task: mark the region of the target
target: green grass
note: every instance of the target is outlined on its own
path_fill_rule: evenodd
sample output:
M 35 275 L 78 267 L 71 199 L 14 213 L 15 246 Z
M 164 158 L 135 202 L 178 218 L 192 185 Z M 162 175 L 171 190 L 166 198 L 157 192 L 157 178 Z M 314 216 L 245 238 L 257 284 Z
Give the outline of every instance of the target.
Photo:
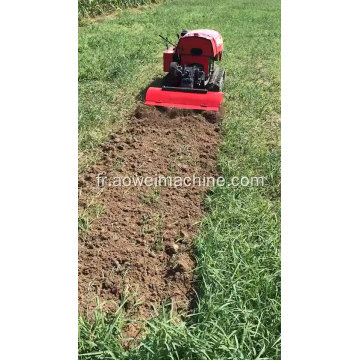
M 227 71 L 225 95 L 226 116 L 222 126 L 223 140 L 218 156 L 218 170 L 227 180 L 234 176 L 266 176 L 265 187 L 238 188 L 218 187 L 206 198 L 207 215 L 203 221 L 196 240 L 198 305 L 184 322 L 176 323 L 171 317 L 168 305 L 147 326 L 147 335 L 139 345 L 131 350 L 124 350 L 121 345 L 121 328 L 126 322 L 120 310 L 116 316 L 103 314 L 99 309 L 95 323 L 85 317 L 79 319 L 79 352 L 81 359 L 209 359 L 214 360 L 231 359 L 258 360 L 263 359 L 280 360 L 280 0 L 222 0 L 175 0 L 141 12 L 129 11 L 110 21 L 79 28 L 79 119 L 80 150 L 89 159 L 93 158 L 98 144 L 106 138 L 113 126 L 123 126 L 138 94 L 150 81 L 161 73 L 161 52 L 163 45 L 156 35 L 160 33 L 170 37 L 184 28 L 213 28 L 223 33 L 225 50 L 222 65 Z
M 151 3 L 156 3 L 160 0 L 78 0 L 78 13 L 79 19 L 86 17 L 92 17 L 113 11 L 117 9 L 129 7 L 133 7 L 150 4 Z

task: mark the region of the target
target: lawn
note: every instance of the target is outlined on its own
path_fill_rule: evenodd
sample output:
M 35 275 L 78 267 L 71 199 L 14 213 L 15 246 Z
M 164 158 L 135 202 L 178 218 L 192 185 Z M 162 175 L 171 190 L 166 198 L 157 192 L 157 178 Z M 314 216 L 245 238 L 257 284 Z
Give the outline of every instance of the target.
M 126 321 L 120 308 L 116 316 L 108 316 L 99 311 L 92 320 L 79 317 L 79 353 L 81 359 L 245 359 L 280 359 L 280 45 L 280 0 L 169 0 L 163 4 L 133 9 L 127 9 L 79 28 L 79 157 L 80 171 L 96 161 L 99 147 L 114 129 L 125 129 L 129 116 L 143 95 L 143 91 L 152 80 L 162 74 L 161 53 L 164 47 L 158 33 L 173 39 L 183 29 L 206 28 L 218 30 L 224 37 L 224 55 L 222 65 L 226 70 L 226 81 L 224 89 L 224 103 L 226 113 L 222 126 L 223 141 L 218 152 L 218 172 L 226 179 L 236 176 L 265 176 L 265 187 L 216 187 L 205 200 L 207 212 L 195 241 L 197 262 L 197 288 L 199 299 L 193 313 L 183 323 L 174 321 L 167 307 L 148 324 L 148 334 L 141 343 L 129 351 L 121 346 L 121 328 Z

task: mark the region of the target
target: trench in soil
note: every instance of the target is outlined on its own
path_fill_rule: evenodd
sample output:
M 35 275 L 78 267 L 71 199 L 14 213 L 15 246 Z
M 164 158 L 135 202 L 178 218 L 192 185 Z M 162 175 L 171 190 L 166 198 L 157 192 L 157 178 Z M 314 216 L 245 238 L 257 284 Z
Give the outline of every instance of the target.
M 130 121 L 128 130 L 124 133 L 112 133 L 110 141 L 103 146 L 101 160 L 89 170 L 79 175 L 79 217 L 82 229 L 79 233 L 79 292 L 79 312 L 84 313 L 93 309 L 96 297 L 104 303 L 106 311 L 114 311 L 126 296 L 126 318 L 140 320 L 149 319 L 163 303 L 172 303 L 174 311 L 180 315 L 189 311 L 195 296 L 195 281 L 193 271 L 196 265 L 193 255 L 193 239 L 204 214 L 202 204 L 208 188 L 195 186 L 181 187 L 110 186 L 114 178 L 129 176 L 182 176 L 216 176 L 216 151 L 220 138 L 220 114 L 182 110 L 150 107 L 139 105 Z M 141 324 L 134 322 L 127 330 L 127 336 L 135 338 L 141 329 Z M 106 178 L 103 185 L 96 180 L 99 173 Z

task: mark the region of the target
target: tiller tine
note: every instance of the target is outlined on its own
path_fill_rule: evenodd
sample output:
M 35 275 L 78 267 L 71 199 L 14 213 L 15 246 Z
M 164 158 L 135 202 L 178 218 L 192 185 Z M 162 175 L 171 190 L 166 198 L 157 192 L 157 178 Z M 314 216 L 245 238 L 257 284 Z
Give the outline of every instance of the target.
M 212 111 L 218 111 L 223 99 L 223 92 L 213 92 L 204 90 L 194 92 L 190 91 L 176 90 L 176 88 L 172 88 L 169 90 L 160 88 L 150 87 L 146 93 L 145 102 L 146 105 L 181 108 L 186 109 L 194 109 Z

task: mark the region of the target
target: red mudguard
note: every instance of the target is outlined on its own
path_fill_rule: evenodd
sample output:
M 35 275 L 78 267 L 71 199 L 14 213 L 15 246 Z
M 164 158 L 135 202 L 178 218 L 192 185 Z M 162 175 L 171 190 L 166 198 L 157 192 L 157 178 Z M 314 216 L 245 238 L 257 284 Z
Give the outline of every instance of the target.
M 148 105 L 189 109 L 195 109 L 211 111 L 218 111 L 222 102 L 223 98 L 223 92 L 218 92 L 196 93 L 177 91 L 173 91 L 163 90 L 160 88 L 150 87 L 146 94 L 145 100 L 145 104 Z

